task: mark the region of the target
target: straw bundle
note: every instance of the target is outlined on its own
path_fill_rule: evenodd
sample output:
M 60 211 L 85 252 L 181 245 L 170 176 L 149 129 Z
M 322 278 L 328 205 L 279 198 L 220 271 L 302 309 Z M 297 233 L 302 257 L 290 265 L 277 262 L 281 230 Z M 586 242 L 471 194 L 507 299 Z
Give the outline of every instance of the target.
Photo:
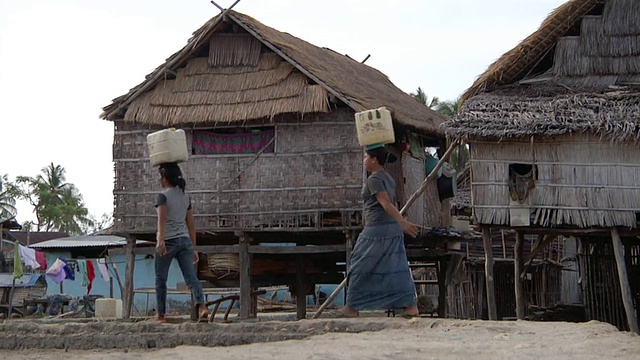
M 237 277 L 239 273 L 240 265 L 239 254 L 208 254 L 207 257 L 209 268 L 210 271 L 215 274 L 218 279 L 233 278 Z

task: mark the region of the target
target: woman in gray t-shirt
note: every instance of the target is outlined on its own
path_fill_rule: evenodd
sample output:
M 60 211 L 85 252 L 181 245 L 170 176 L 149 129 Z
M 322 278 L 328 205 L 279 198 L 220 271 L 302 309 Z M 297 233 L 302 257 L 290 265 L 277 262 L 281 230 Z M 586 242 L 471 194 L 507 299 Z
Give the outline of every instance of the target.
M 364 206 L 364 218 L 365 226 L 356 243 L 351 255 L 348 276 L 348 284 L 346 306 L 341 310 L 344 316 L 357 316 L 359 310 L 396 309 L 404 309 L 403 315 L 409 317 L 419 316 L 416 299 L 415 285 L 408 264 L 404 242 L 403 232 L 414 237 L 417 233 L 417 227 L 404 219 L 395 206 L 395 197 L 396 185 L 394 179 L 384 169 L 388 154 L 384 146 L 366 150 L 364 166 L 371 174 L 364 185 L 362 191 Z
M 195 265 L 198 261 L 198 255 L 194 248 L 196 241 L 196 234 L 190 200 L 185 193 L 186 184 L 178 165 L 174 163 L 166 163 L 159 166 L 161 184 L 164 190 L 157 195 L 156 203 L 158 223 L 155 267 L 156 279 L 157 320 L 165 323 L 168 272 L 173 259 L 177 259 L 185 281 L 191 289 L 198 308 L 199 319 L 206 319 L 208 314 L 201 285 L 197 278 Z

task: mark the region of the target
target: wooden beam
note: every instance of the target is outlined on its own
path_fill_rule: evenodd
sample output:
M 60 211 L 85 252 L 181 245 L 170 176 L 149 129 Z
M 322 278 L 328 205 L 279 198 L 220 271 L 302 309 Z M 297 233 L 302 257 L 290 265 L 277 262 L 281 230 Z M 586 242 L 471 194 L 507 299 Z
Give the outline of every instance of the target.
M 485 267 L 486 289 L 488 313 L 489 320 L 497 320 L 497 313 L 494 283 L 494 275 L 493 270 L 494 264 L 492 250 L 492 241 L 490 235 L 490 227 L 485 225 L 482 228 L 483 245 L 485 254 Z
M 134 251 L 136 239 L 132 236 L 127 236 L 126 255 L 126 266 L 125 275 L 124 294 L 123 299 L 124 301 L 123 318 L 130 319 L 132 310 L 134 297 L 134 283 L 135 256 Z
M 241 233 L 239 237 L 240 238 L 239 245 L 239 250 L 240 270 L 239 274 L 240 296 L 240 307 L 239 318 L 246 319 L 251 317 L 251 311 L 253 307 L 252 302 L 252 291 L 250 271 L 251 265 L 251 256 L 249 252 L 249 240 L 247 234 Z
M 612 240 L 619 278 L 622 295 L 623 304 L 625 309 L 628 324 L 631 331 L 637 334 L 640 334 L 636 313 L 633 303 L 633 295 L 632 295 L 629 283 L 625 258 L 625 251 L 618 232 L 617 228 L 613 227 L 611 231 Z
M 525 316 L 525 299 L 524 294 L 523 283 L 522 279 L 519 275 L 522 270 L 522 260 L 523 252 L 524 234 L 518 230 L 516 233 L 516 241 L 514 247 L 514 281 L 516 304 L 516 316 L 518 320 L 524 320 Z

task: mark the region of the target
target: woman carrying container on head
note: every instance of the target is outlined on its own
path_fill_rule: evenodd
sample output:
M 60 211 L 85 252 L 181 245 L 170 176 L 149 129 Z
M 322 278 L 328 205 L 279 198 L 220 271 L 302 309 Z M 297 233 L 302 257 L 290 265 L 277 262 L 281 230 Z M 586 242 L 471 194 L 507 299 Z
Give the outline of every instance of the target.
M 348 283 L 346 305 L 342 310 L 342 316 L 357 316 L 359 310 L 396 309 L 404 309 L 403 317 L 419 317 L 414 281 L 408 265 L 403 232 L 414 237 L 417 233 L 417 227 L 404 219 L 395 206 L 396 184 L 392 177 L 383 169 L 389 154 L 383 145 L 367 146 L 363 163 L 366 170 L 371 173 L 362 189 L 364 204 L 364 218 L 365 226 L 356 243 L 351 255 L 348 276 Z
M 191 290 L 197 305 L 199 318 L 206 319 L 208 314 L 201 285 L 197 278 L 195 265 L 198 261 L 198 255 L 194 248 L 196 241 L 196 233 L 190 199 L 185 193 L 186 184 L 179 167 L 176 163 L 166 163 L 159 166 L 160 179 L 163 190 L 157 197 L 155 205 L 157 209 L 157 255 L 155 260 L 157 312 L 157 320 L 165 323 L 168 272 L 173 259 L 177 259 L 185 281 Z

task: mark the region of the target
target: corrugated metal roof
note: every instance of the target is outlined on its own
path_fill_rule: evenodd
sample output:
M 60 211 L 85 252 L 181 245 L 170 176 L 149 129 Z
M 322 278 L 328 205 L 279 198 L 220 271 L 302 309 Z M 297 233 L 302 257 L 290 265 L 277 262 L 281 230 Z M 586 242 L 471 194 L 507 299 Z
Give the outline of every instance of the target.
M 27 236 L 29 239 L 29 244 L 31 245 L 54 239 L 70 237 L 68 233 L 60 232 L 37 232 L 15 231 L 4 231 L 4 238 L 20 242 L 21 244 L 26 245 L 27 243 Z
M 57 248 L 69 248 L 92 247 L 114 247 L 126 245 L 126 238 L 112 235 L 80 235 L 78 236 L 74 236 L 55 239 L 31 245 L 29 247 L 38 249 Z M 137 240 L 136 245 L 151 243 L 148 241 Z

